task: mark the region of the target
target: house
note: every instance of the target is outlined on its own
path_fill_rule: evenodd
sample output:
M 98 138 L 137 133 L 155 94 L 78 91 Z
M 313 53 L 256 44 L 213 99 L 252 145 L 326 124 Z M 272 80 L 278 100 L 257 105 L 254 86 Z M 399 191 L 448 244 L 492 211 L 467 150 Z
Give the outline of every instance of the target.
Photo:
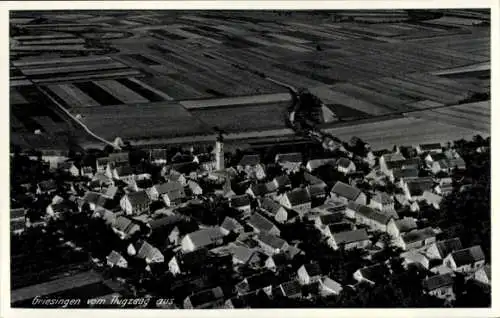
M 107 187 L 101 189 L 100 194 L 103 197 L 113 200 L 117 195 L 117 194 L 122 192 L 117 186 L 111 185 Z
M 322 274 L 319 264 L 315 263 L 309 263 L 301 266 L 297 271 L 298 280 L 301 285 L 309 285 L 311 284 L 320 282 Z
M 176 206 L 182 203 L 186 198 L 186 196 L 183 187 L 182 190 L 176 190 L 168 191 L 168 192 L 161 195 L 161 197 L 163 201 L 167 207 L 171 207 Z
M 275 183 L 269 182 L 267 183 L 262 183 L 254 184 L 249 187 L 246 192 L 248 194 L 252 197 L 254 198 L 261 197 L 268 197 L 272 196 L 276 194 L 277 189 L 274 184 Z
M 149 196 L 152 201 L 159 200 L 161 199 L 163 195 L 169 192 L 179 192 L 184 193 L 184 188 L 180 182 L 172 181 L 168 181 L 170 182 L 160 183 L 162 184 L 157 184 L 147 190 L 147 192 Z
M 353 276 L 356 281 L 361 282 L 366 282 L 370 284 L 370 285 L 374 285 L 383 281 L 388 274 L 388 268 L 383 264 L 377 264 L 361 268 L 354 272 Z
M 195 293 L 189 296 L 184 299 L 183 306 L 184 309 L 196 309 L 217 308 L 221 308 L 224 303 L 224 295 L 222 290 L 219 286 L 211 289 L 206 290 Z
M 139 191 L 137 192 L 133 192 L 125 194 L 120 201 L 120 206 L 127 215 L 132 215 L 130 214 L 138 215 L 143 213 L 149 211 L 149 206 L 151 202 L 149 197 L 145 191 Z
M 387 225 L 387 233 L 391 235 L 393 237 L 397 237 L 404 233 L 417 229 L 417 226 L 416 219 L 409 217 L 405 217 L 405 218 L 397 220 L 395 219 L 391 219 Z
M 346 216 L 355 219 L 357 223 L 364 224 L 368 226 L 373 230 L 385 232 L 387 231 L 387 226 L 392 217 L 392 216 L 382 213 L 367 206 L 355 203 L 356 202 L 349 202 L 347 206 L 346 212 Z
M 288 263 L 288 258 L 286 254 L 282 253 L 277 253 L 279 254 L 273 254 L 268 257 L 265 262 L 265 267 L 269 270 L 275 272 L 280 268 L 286 266 Z
M 330 197 L 334 200 L 339 201 L 346 203 L 352 201 L 361 204 L 366 205 L 367 201 L 366 195 L 359 189 L 338 180 L 333 187 L 330 193 Z
M 112 199 L 103 195 L 100 193 L 91 191 L 87 191 L 84 196 L 80 203 L 81 203 L 81 206 L 79 206 L 80 212 L 83 207 L 84 204 L 87 204 L 91 211 L 95 211 L 98 207 L 109 208 L 112 203 Z
M 328 165 L 334 166 L 336 162 L 336 159 L 334 158 L 325 158 L 323 159 L 315 159 L 309 160 L 306 164 L 306 170 L 310 172 L 320 167 L 328 164 Z
M 415 180 L 402 181 L 401 184 L 403 191 L 405 195 L 408 200 L 420 200 L 424 192 L 428 191 L 432 192 L 435 187 L 433 179 L 429 177 L 422 177 L 424 178 L 413 179 Z
M 149 152 L 149 162 L 155 165 L 165 165 L 167 162 L 168 157 L 167 154 L 167 150 L 165 149 L 151 149 Z
M 76 167 L 74 163 L 70 161 L 68 161 L 64 162 L 58 163 L 58 169 L 63 172 L 68 174 L 74 177 L 78 177 L 80 174 L 80 170 Z
M 417 251 L 412 250 L 410 251 L 404 252 L 400 254 L 400 256 L 403 260 L 403 265 L 406 269 L 410 265 L 416 265 L 420 266 L 425 269 L 428 270 L 430 266 L 430 260 L 423 254 Z
M 450 173 L 454 167 L 450 165 L 450 161 L 447 159 L 440 159 L 442 160 L 435 161 L 431 163 L 431 171 L 435 174 L 437 174 L 441 172 L 444 173 Z
M 331 213 L 320 214 L 322 215 L 317 215 L 314 219 L 315 226 L 318 230 L 322 231 L 329 225 L 335 223 L 341 222 L 344 218 L 344 213 L 335 211 Z
M 287 173 L 294 172 L 298 171 L 299 170 L 303 160 L 302 155 L 301 153 L 295 152 L 294 153 L 290 153 L 278 154 L 275 156 L 275 163 L 276 163 L 282 167 Z
M 279 284 L 273 292 L 273 297 L 298 298 L 302 296 L 302 287 L 298 281 L 296 280 L 291 280 L 286 282 Z
M 164 261 L 164 257 L 160 250 L 145 241 L 141 242 L 143 243 L 140 243 L 138 248 L 136 248 L 137 252 L 135 255 L 139 258 L 145 260 L 147 264 L 156 263 L 163 263 Z
M 437 275 L 424 279 L 422 283 L 423 287 L 424 293 L 434 296 L 441 299 L 451 300 L 455 299 L 455 295 L 453 290 L 454 280 L 453 276 L 449 273 L 447 274 Z
M 444 258 L 443 263 L 456 272 L 467 273 L 473 272 L 481 267 L 485 264 L 485 256 L 482 249 L 479 245 L 455 251 L 450 254 Z
M 369 206 L 380 211 L 387 212 L 391 212 L 395 211 L 394 202 L 394 198 L 390 195 L 385 192 L 382 192 L 378 191 L 370 200 Z
M 94 212 L 91 217 L 103 219 L 105 223 L 111 225 L 115 224 L 117 216 L 115 213 L 107 209 L 100 207 L 98 207 Z
M 336 165 L 338 171 L 343 173 L 346 174 L 352 173 L 356 171 L 356 167 L 354 163 L 350 160 L 348 158 L 344 158 L 344 157 L 337 160 Z
M 369 239 L 368 235 L 365 229 L 360 229 L 356 230 L 348 231 L 332 234 L 331 238 L 327 240 L 328 245 L 332 247 L 335 250 L 339 249 L 342 245 L 347 250 L 356 249 L 354 248 L 362 249 L 370 245 L 371 243 Z
M 196 182 L 192 180 L 188 180 L 187 183 L 187 187 L 188 185 L 189 189 L 194 196 L 198 196 L 203 194 L 203 190 L 200 185 Z
M 166 177 L 167 181 L 167 183 L 172 182 L 176 182 L 180 183 L 183 187 L 187 186 L 187 180 L 183 173 L 177 172 L 177 171 L 172 169 Z
M 325 227 L 323 231 L 324 235 L 330 238 L 333 238 L 333 235 L 339 233 L 343 233 L 351 231 L 357 228 L 352 223 L 348 222 L 339 222 L 337 223 L 332 223 L 326 226 Z
M 216 158 L 215 154 L 211 153 L 206 153 L 204 154 L 199 154 L 194 157 L 193 161 L 199 164 L 201 170 L 206 172 L 210 172 L 215 170 L 216 168 Z
M 200 248 L 205 247 L 214 247 L 219 245 L 223 243 L 223 239 L 224 235 L 219 227 L 213 227 L 199 230 L 185 235 L 181 241 L 182 251 L 193 251 Z
M 291 181 L 288 176 L 289 175 L 282 175 L 284 176 L 279 176 L 275 177 L 272 181 L 277 189 L 280 190 L 290 189 L 291 187 Z
M 270 295 L 272 290 L 272 286 L 273 286 L 276 280 L 275 272 L 268 271 L 264 271 L 264 272 L 252 275 L 244 279 L 235 286 L 238 295 L 241 296 L 247 295 L 251 293 L 256 293 L 262 290 L 265 294 Z
M 280 234 L 280 230 L 273 223 L 263 216 L 257 212 L 256 212 L 248 219 L 247 224 L 252 227 L 255 232 L 258 233 L 265 233 L 277 236 L 281 235 Z
M 345 213 L 347 206 L 347 204 L 343 202 L 330 201 L 326 203 L 316 207 L 312 208 L 309 214 L 309 216 L 311 216 L 315 219 L 314 215 L 321 215 L 334 213 L 338 212 Z
M 127 152 L 118 152 L 116 153 L 110 153 L 108 156 L 108 158 L 109 162 L 117 164 L 124 163 L 128 163 L 129 161 L 129 153 Z
M 439 143 L 430 143 L 428 144 L 422 144 L 415 146 L 417 153 L 418 154 L 420 155 L 426 152 L 433 153 L 439 153 L 443 152 L 442 147 L 443 146 Z
M 115 233 L 119 235 L 121 239 L 125 239 L 129 238 L 133 235 L 141 230 L 140 226 L 136 221 L 124 216 L 118 216 L 112 227 Z
M 243 232 L 244 230 L 243 226 L 236 220 L 233 218 L 229 217 L 225 217 L 220 227 L 221 230 L 224 235 L 227 235 L 231 233 L 236 233 L 238 234 Z
M 46 209 L 46 211 L 47 215 L 53 218 L 59 218 L 63 215 L 68 213 L 72 213 L 76 211 L 77 211 L 77 209 L 75 205 L 70 201 L 65 201 L 55 204 L 50 204 Z
M 238 297 L 233 297 L 229 299 L 226 300 L 224 304 L 224 309 L 239 309 L 250 308 L 249 302 L 248 302 L 246 298 L 236 296 Z
M 384 154 L 379 157 L 379 162 L 380 170 L 385 173 L 386 172 L 391 169 L 388 167 L 388 163 L 402 161 L 404 161 L 406 158 L 399 153 L 386 153 L 388 154 Z
M 278 254 L 285 251 L 288 247 L 288 243 L 284 240 L 277 236 L 269 234 L 264 233 L 260 233 L 256 238 L 256 240 L 259 244 L 265 253 L 272 255 L 273 254 Z
M 171 260 L 168 263 L 169 272 L 175 275 L 182 274 L 180 273 L 186 274 L 190 273 L 195 270 L 199 270 L 207 261 L 209 257 L 209 250 L 205 248 L 201 248 L 194 251 L 184 253 L 180 252 L 173 256 Z
M 439 187 L 440 191 L 437 193 L 441 195 L 446 195 L 452 192 L 453 190 L 453 179 L 450 177 L 446 177 L 444 178 L 438 179 Z
M 396 182 L 400 180 L 410 180 L 419 178 L 419 169 L 417 168 L 407 168 L 399 169 L 401 168 L 397 168 L 389 171 L 387 175 L 391 181 L 392 182 Z
M 111 267 L 126 268 L 128 267 L 128 263 L 126 259 L 119 253 L 116 251 L 114 250 L 106 257 L 107 265 Z
M 111 173 L 111 177 L 116 180 L 120 180 L 128 184 L 132 182 L 136 179 L 136 175 L 134 170 L 131 166 L 125 165 L 121 166 L 114 167 Z
M 419 248 L 432 243 L 436 241 L 436 235 L 433 229 L 429 227 L 421 229 L 411 231 L 403 234 L 396 238 L 394 242 L 397 246 L 401 247 L 403 250 L 407 250 L 415 248 Z
M 450 152 L 452 151 L 446 150 L 448 151 L 438 153 L 434 152 L 435 153 L 424 153 L 425 157 L 424 158 L 425 163 L 426 161 L 427 166 L 431 166 L 433 162 L 437 162 L 441 160 L 446 160 L 454 158 L 454 155 Z
M 302 188 L 298 188 L 286 193 L 282 196 L 280 200 L 280 204 L 286 208 L 296 211 L 301 216 L 307 213 L 311 208 L 311 199 L 309 194 L 307 190 Z
M 108 163 L 110 163 L 110 159 L 107 157 L 96 158 L 96 169 L 98 173 L 104 173 L 106 170 L 108 166 Z
M 268 198 L 261 198 L 263 199 L 259 199 L 259 202 L 260 210 L 264 213 L 273 218 L 276 222 L 281 223 L 285 223 L 288 219 L 288 211 L 280 204 Z
M 11 209 L 10 218 L 10 225 L 11 233 L 16 234 L 20 234 L 25 231 L 26 224 L 25 209 L 23 208 L 18 208 L 16 209 Z
M 258 180 L 261 180 L 265 178 L 266 174 L 264 166 L 260 162 L 260 155 L 256 154 L 247 154 L 242 157 L 237 166 L 237 172 L 243 172 L 250 178 L 254 178 Z
M 368 151 L 364 160 L 369 164 L 370 168 L 374 167 L 377 163 L 379 158 L 384 155 L 392 153 L 391 152 L 391 151 L 387 149 L 380 149 L 382 150 L 371 151 L 373 150 Z
M 56 192 L 57 190 L 57 185 L 55 181 L 56 180 L 50 179 L 52 180 L 46 180 L 38 183 L 37 186 L 36 194 L 43 194 L 50 195 Z
M 333 295 L 338 295 L 342 292 L 343 288 L 342 288 L 341 284 L 340 284 L 327 276 L 325 276 L 319 281 L 319 285 L 320 295 L 324 297 L 325 297 Z
M 443 240 L 432 243 L 426 251 L 427 258 L 435 259 L 443 259 L 447 256 L 453 252 L 464 249 L 463 248 L 462 244 L 459 238 L 453 238 L 451 239 Z
M 433 193 L 427 190 L 425 190 L 422 195 L 421 200 L 426 202 L 429 206 L 430 205 L 436 209 L 440 209 L 440 204 L 443 199 L 443 197 L 439 195 Z
M 491 286 L 491 266 L 488 264 L 478 269 L 474 274 L 474 280 L 485 285 Z
M 248 195 L 244 194 L 245 195 L 233 196 L 229 199 L 229 206 L 240 211 L 244 213 L 250 213 L 251 211 L 251 204 L 250 199 Z
M 260 259 L 256 249 L 245 246 L 239 245 L 235 245 L 231 246 L 232 261 L 234 265 L 243 265 L 245 264 L 252 268 L 253 267 L 259 267 Z

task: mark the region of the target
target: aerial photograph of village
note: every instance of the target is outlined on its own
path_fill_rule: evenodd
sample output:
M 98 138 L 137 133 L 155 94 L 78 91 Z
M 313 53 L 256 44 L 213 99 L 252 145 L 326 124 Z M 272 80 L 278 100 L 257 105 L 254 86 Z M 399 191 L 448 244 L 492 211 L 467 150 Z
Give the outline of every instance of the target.
M 314 10 L 87 10 L 9 11 L 10 185 L 10 300 L 11 308 L 212 309 L 266 308 L 491 308 L 490 130 L 490 9 L 454 9 Z

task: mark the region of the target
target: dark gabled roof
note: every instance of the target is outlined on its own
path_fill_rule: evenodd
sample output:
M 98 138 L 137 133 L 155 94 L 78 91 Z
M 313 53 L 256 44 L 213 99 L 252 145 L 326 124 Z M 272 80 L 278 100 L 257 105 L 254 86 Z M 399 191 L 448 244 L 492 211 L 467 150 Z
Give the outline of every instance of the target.
M 448 286 L 452 286 L 454 282 L 453 276 L 449 273 L 448 273 L 446 274 L 445 274 L 433 276 L 423 280 L 423 288 L 428 291 L 431 291 L 440 288 Z
M 303 175 L 304 180 L 307 184 L 312 185 L 318 185 L 325 186 L 326 188 L 326 184 L 324 181 L 317 177 L 307 172 L 304 172 Z
M 279 286 L 282 296 L 287 297 L 297 295 L 302 293 L 302 287 L 299 282 L 295 280 L 291 280 L 291 281 L 286 282 L 279 285 Z
M 150 160 L 159 160 L 157 159 L 167 160 L 167 150 L 165 149 L 151 149 L 149 152 Z
M 462 244 L 459 238 L 451 238 L 453 239 L 449 239 L 436 242 L 436 246 L 441 257 L 445 257 L 451 253 L 455 251 L 461 250 L 463 249 Z
M 355 242 L 364 241 L 369 239 L 368 235 L 365 229 L 359 229 L 357 230 L 347 231 L 333 234 L 334 241 L 338 244 L 347 244 Z
M 213 227 L 215 228 L 211 228 L 201 229 L 191 233 L 187 234 L 193 243 L 193 245 L 200 247 L 209 245 L 223 237 L 223 235 L 219 227 Z
M 228 306 L 230 304 L 232 308 L 249 308 L 249 306 L 248 302 L 246 298 L 236 296 L 238 297 L 229 298 L 226 302 L 226 306 Z
M 148 204 L 150 203 L 150 201 L 149 197 L 145 191 L 139 191 L 135 192 L 132 192 L 127 194 L 127 196 L 130 202 L 133 207 L 136 206 Z
M 404 242 L 407 244 L 415 242 L 422 241 L 428 238 L 435 237 L 436 235 L 434 231 L 429 227 L 426 228 L 412 231 L 405 233 L 401 236 Z
M 103 165 L 103 166 L 108 164 L 110 162 L 110 158 L 108 157 L 99 157 L 101 158 L 97 158 L 96 161 L 97 165 Z
M 173 225 L 177 224 L 183 220 L 182 216 L 176 215 L 170 215 L 166 216 L 151 220 L 148 224 L 149 224 L 152 230 L 163 229 L 161 228 L 169 227 Z
M 295 206 L 311 202 L 311 199 L 308 191 L 307 190 L 302 188 L 298 188 L 286 193 L 286 195 L 292 206 Z
M 243 226 L 236 220 L 230 217 L 225 217 L 221 225 L 221 228 L 231 232 L 232 231 L 239 230 L 243 228 Z
M 420 149 L 424 151 L 437 149 L 441 149 L 442 147 L 443 146 L 439 143 L 430 143 L 426 144 L 421 144 L 419 145 Z
M 46 180 L 39 183 L 38 184 L 38 185 L 42 191 L 46 191 L 53 190 L 57 189 L 57 185 L 55 181 L 56 180 L 50 179 L 52 180 Z
M 238 164 L 240 166 L 253 166 L 259 164 L 260 164 L 260 155 L 256 154 L 246 154 L 248 155 L 244 155 L 240 160 Z
M 233 257 L 234 258 L 244 263 L 246 263 L 251 257 L 255 252 L 256 251 L 245 246 L 236 245 L 231 250 Z
M 120 253 L 114 250 L 107 256 L 107 261 L 111 263 L 116 265 L 123 257 Z
M 416 169 L 419 167 L 420 163 L 420 159 L 418 158 L 410 158 L 412 159 L 408 159 L 393 161 L 387 162 L 386 165 L 388 169 Z
M 304 264 L 304 267 L 307 273 L 310 277 L 317 276 L 321 275 L 322 273 L 321 269 L 318 263 L 307 263 L 309 264 Z
M 127 165 L 123 165 L 125 166 L 119 166 L 115 168 L 117 175 L 122 176 L 126 176 L 134 174 L 134 170 L 131 166 Z
M 306 187 L 306 189 L 308 192 L 310 197 L 315 198 L 317 197 L 326 195 L 326 185 L 318 184 L 314 184 L 316 185 L 310 185 Z
M 129 160 L 129 154 L 126 152 L 120 152 L 118 153 L 111 153 L 108 155 L 109 161 L 116 162 L 128 162 Z
M 74 165 L 74 163 L 70 161 L 68 161 L 64 162 L 58 163 L 58 169 L 64 170 L 68 170 L 72 168 Z
M 270 214 L 274 216 L 278 213 L 280 209 L 284 209 L 280 204 L 268 198 L 262 198 L 264 199 L 260 200 L 260 208 Z
M 333 187 L 331 191 L 333 193 L 341 197 L 343 197 L 347 199 L 352 201 L 356 200 L 361 193 L 361 190 L 340 181 L 338 181 Z
M 274 273 L 270 271 L 265 271 L 265 272 L 253 275 L 247 278 L 246 279 L 248 286 L 248 291 L 251 291 L 273 285 L 276 280 L 276 277 Z
M 432 190 L 432 189 L 434 185 L 434 181 L 430 178 L 418 178 L 420 179 L 416 179 L 407 181 L 408 189 L 410 193 L 411 196 L 419 196 L 423 194 L 425 190 Z
M 278 188 L 281 188 L 287 186 L 291 184 L 291 181 L 287 175 L 281 175 L 283 176 L 278 176 L 274 179 L 277 184 Z
M 55 204 L 53 204 L 51 205 L 54 212 L 58 213 L 59 212 L 68 212 L 72 211 L 76 209 L 76 206 L 70 201 L 65 201 Z
M 344 217 L 344 213 L 340 212 L 334 212 L 334 213 L 323 215 L 322 215 L 319 217 L 321 221 L 322 224 L 327 225 L 334 223 L 341 222 Z
M 270 193 L 274 190 L 270 187 L 268 187 L 268 185 L 264 183 L 259 183 L 251 186 L 250 188 L 256 197 L 257 196 L 262 196 L 266 194 Z
M 188 297 L 193 307 L 196 308 L 208 303 L 222 299 L 224 296 L 222 289 L 220 287 L 216 287 L 211 289 L 202 291 L 192 295 Z
M 205 248 L 201 248 L 194 251 L 185 253 L 179 253 L 175 256 L 178 265 L 182 272 L 187 271 L 199 267 L 204 264 L 209 257 L 209 250 Z
M 270 221 L 266 218 L 260 214 L 256 212 L 248 219 L 247 224 L 258 230 L 262 232 L 268 232 L 274 228 L 275 228 L 275 225 Z
M 15 208 L 10 210 L 10 219 L 23 218 L 25 217 L 26 211 L 24 208 Z
M 391 216 L 384 213 L 379 212 L 367 206 L 353 202 L 349 202 L 348 204 L 348 208 L 353 210 L 358 214 L 362 216 L 370 219 L 384 225 L 388 223 L 390 221 L 391 217 Z
M 419 174 L 419 170 L 415 168 L 408 168 L 404 169 L 394 169 L 393 171 L 393 175 L 395 179 L 408 178 L 418 178 Z
M 153 246 L 149 243 L 145 241 L 144 241 L 138 250 L 136 256 L 139 258 L 145 259 L 146 258 L 152 258 L 157 254 L 161 254 L 161 253 L 157 248 Z
M 280 254 L 275 254 L 269 257 L 270 258 L 273 260 L 274 264 L 278 267 L 287 264 L 289 259 L 288 258 L 287 254 L 283 253 L 278 253 Z
M 379 203 L 384 204 L 390 204 L 394 203 L 394 198 L 385 192 L 378 192 L 370 199 L 372 200 Z
M 87 191 L 84 196 L 83 199 L 84 202 L 96 204 L 96 206 L 101 197 L 101 194 L 97 192 L 89 191 Z
M 365 267 L 359 269 L 363 277 L 373 282 L 375 282 L 379 281 L 384 278 L 386 273 L 387 273 L 387 267 L 382 263 L 378 263 L 380 264 L 377 264 Z
M 353 225 L 351 223 L 347 222 L 339 222 L 337 223 L 333 223 L 328 225 L 328 230 L 329 228 L 330 233 L 339 233 L 343 232 L 350 231 L 353 229 Z
M 417 228 L 417 224 L 415 219 L 413 218 L 406 218 L 405 216 L 405 218 L 397 220 L 395 220 L 395 225 L 396 227 L 401 233 L 408 232 Z
M 154 185 L 155 190 L 161 195 L 167 193 L 171 191 L 177 191 L 184 190 L 184 188 L 180 182 L 176 181 L 170 181 L 163 183 Z
M 282 162 L 280 163 L 286 162 L 301 163 L 303 159 L 302 158 L 302 154 L 298 152 L 293 152 L 295 153 L 289 153 L 277 154 L 276 157 L 276 162 Z
M 381 150 L 372 151 L 373 155 L 377 157 L 379 157 L 386 154 L 390 154 L 391 152 L 390 150 L 386 149 L 379 149 Z
M 234 196 L 230 198 L 230 202 L 232 207 L 242 207 L 250 205 L 250 199 L 248 195 L 244 194 L 245 195 Z
M 352 161 L 347 158 L 343 157 L 337 160 L 336 165 L 344 168 L 348 168 L 349 166 L 352 162 Z
M 286 241 L 276 236 L 263 233 L 260 233 L 256 239 L 265 244 L 275 249 L 282 249 L 287 243 Z
M 486 259 L 482 249 L 479 245 L 476 245 L 471 247 L 453 252 L 452 251 L 452 256 L 454 260 L 457 267 L 459 267 L 463 265 L 471 264 L 478 261 Z
M 118 216 L 114 224 L 114 227 L 119 230 L 123 232 L 127 232 L 135 225 L 137 225 L 135 221 L 127 217 L 122 216 Z
M 432 158 L 433 161 L 447 160 L 448 158 L 448 156 L 444 153 L 433 153 L 429 154 Z

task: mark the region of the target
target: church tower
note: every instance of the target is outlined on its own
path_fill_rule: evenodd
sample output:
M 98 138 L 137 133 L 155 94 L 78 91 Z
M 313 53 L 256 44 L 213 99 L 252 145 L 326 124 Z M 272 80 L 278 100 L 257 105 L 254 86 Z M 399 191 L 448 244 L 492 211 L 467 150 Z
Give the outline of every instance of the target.
M 217 138 L 216 141 L 215 149 L 216 165 L 216 169 L 217 171 L 224 170 L 224 146 L 223 137 L 221 133 Z

